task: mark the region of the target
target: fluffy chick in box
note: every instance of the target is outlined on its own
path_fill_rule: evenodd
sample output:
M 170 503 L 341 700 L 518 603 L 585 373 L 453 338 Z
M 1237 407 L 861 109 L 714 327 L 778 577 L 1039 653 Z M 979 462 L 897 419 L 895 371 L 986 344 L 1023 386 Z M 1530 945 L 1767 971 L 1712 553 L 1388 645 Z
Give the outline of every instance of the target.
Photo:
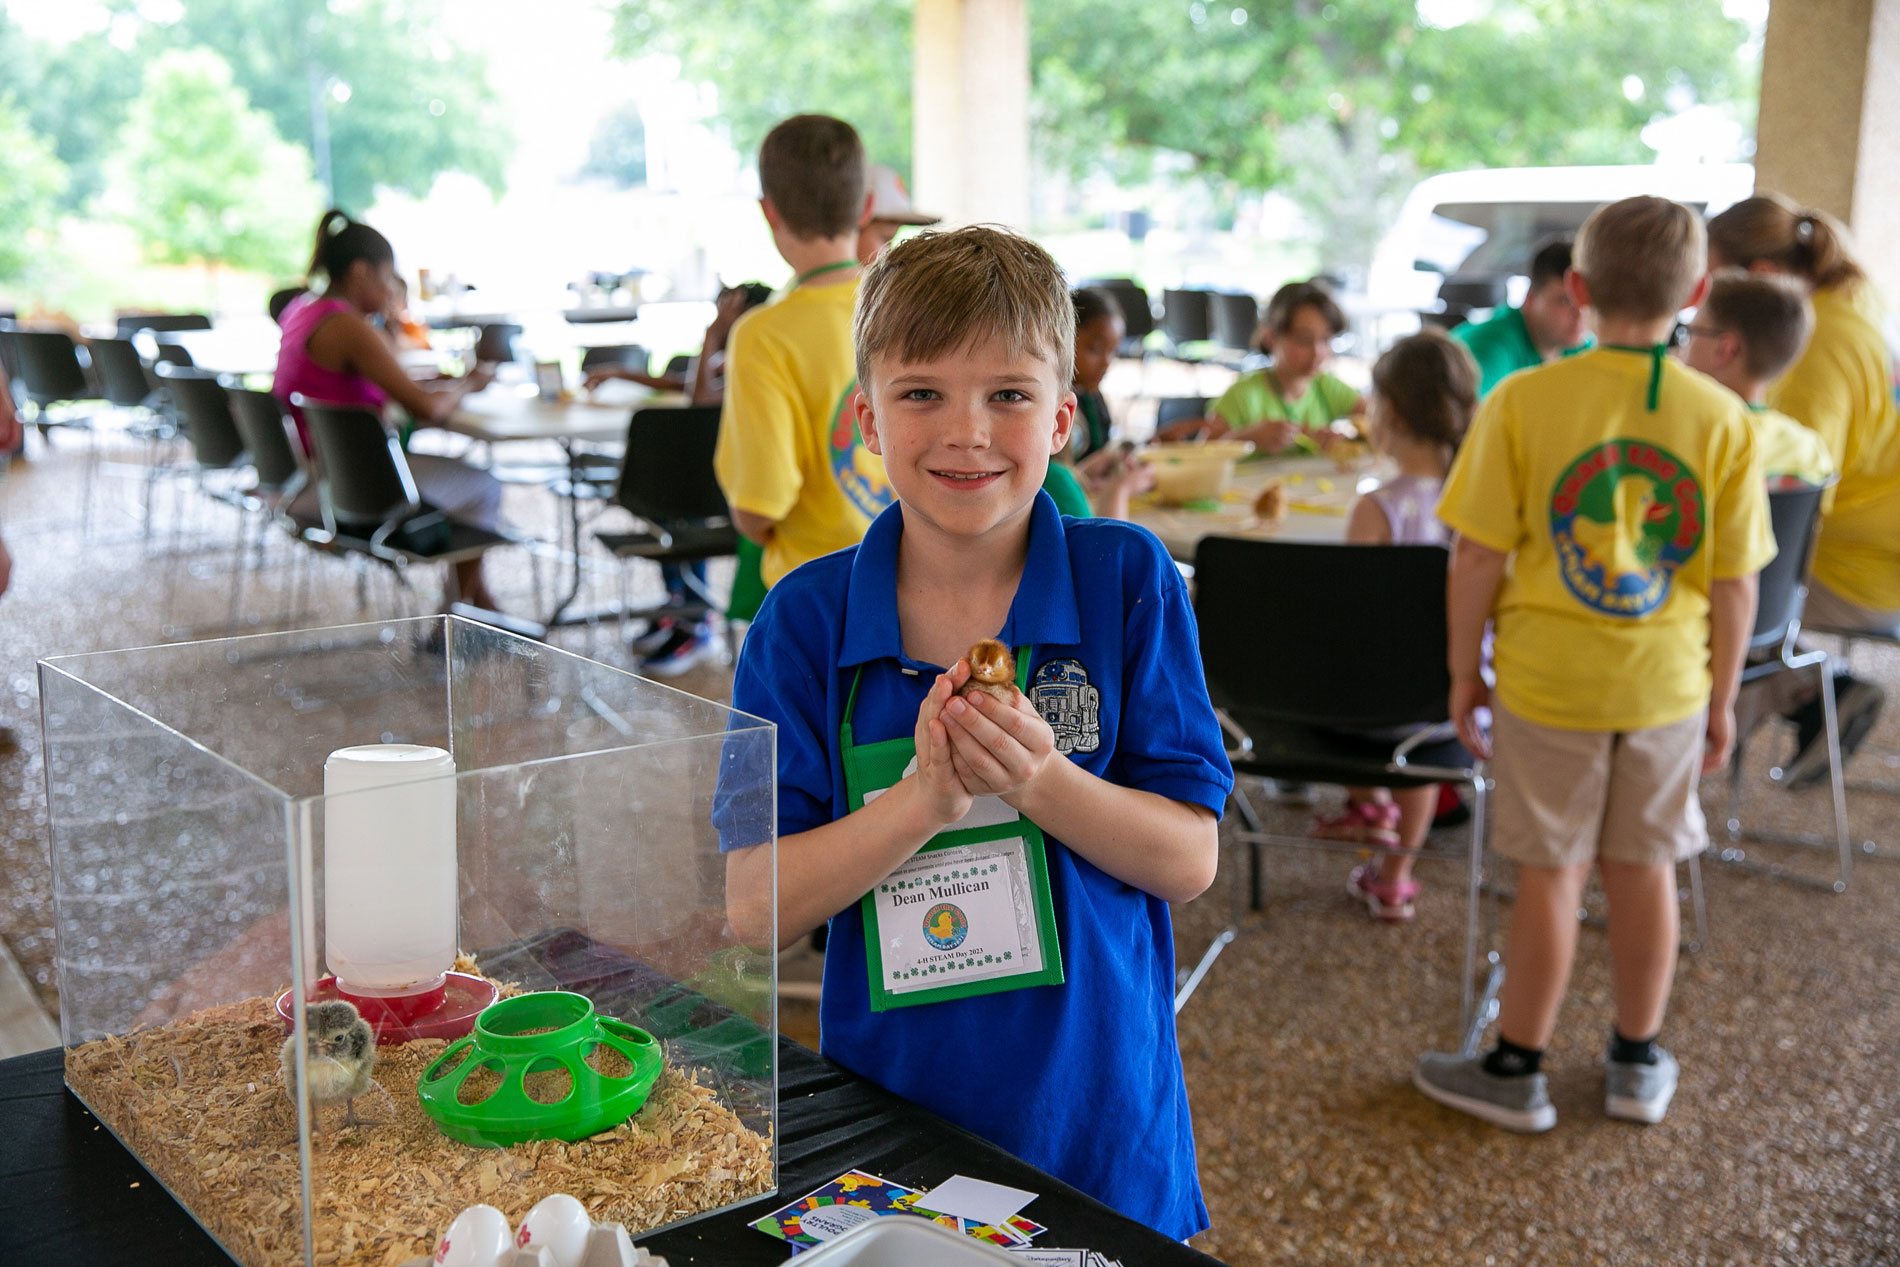
M 313 1005 L 306 1010 L 307 1063 L 306 1072 L 309 1094 L 315 1105 L 346 1102 L 345 1125 L 359 1125 L 353 1110 L 354 1099 L 370 1089 L 376 1047 L 373 1032 L 351 1003 L 338 1000 Z M 279 1054 L 286 1093 L 294 1096 L 296 1036 L 287 1037 Z

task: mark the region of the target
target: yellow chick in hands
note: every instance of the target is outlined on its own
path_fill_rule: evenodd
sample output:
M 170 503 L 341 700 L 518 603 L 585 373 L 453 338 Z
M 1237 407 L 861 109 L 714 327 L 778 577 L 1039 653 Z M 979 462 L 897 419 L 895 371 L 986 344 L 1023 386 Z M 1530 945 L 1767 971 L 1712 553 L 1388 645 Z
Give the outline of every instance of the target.
M 348 1001 L 336 1000 L 313 1005 L 306 1010 L 307 1057 L 306 1072 L 308 1090 L 314 1105 L 346 1102 L 345 1126 L 364 1124 L 354 1117 L 353 1100 L 369 1090 L 375 1055 L 375 1042 L 372 1030 Z M 285 1040 L 280 1052 L 280 1064 L 287 1094 L 295 1095 L 295 1034 Z

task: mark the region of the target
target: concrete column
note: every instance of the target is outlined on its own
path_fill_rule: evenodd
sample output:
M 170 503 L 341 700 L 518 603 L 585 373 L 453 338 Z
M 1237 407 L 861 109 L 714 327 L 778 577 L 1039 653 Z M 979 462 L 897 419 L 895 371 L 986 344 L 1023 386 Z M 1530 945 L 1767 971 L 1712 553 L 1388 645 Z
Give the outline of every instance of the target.
M 913 31 L 913 194 L 916 206 L 944 217 L 947 224 L 993 222 L 1027 230 L 1029 214 L 1029 38 L 1026 0 L 915 0 Z
M 1858 255 L 1890 301 L 1900 301 L 1900 125 L 1900 0 L 1778 0 L 1769 7 L 1755 161 L 1757 186 L 1833 213 L 1853 227 Z

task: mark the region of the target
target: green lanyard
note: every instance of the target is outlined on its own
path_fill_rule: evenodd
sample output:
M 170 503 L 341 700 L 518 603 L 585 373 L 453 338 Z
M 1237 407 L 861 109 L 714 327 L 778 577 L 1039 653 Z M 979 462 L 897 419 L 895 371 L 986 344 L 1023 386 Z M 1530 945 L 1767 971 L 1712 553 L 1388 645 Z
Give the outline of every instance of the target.
M 1045 839 L 1033 822 L 1011 810 L 984 818 L 975 811 L 993 798 L 979 798 L 969 817 L 980 819 L 975 826 L 952 827 L 937 834 L 861 899 L 870 1007 L 877 1011 L 1063 982 L 1064 975 L 1048 877 Z M 848 812 L 854 812 L 905 777 L 917 758 L 913 736 L 862 745 L 855 744 L 852 719 L 864 669 L 858 666 L 839 726 L 839 752 L 845 778 Z M 1027 686 L 1031 647 L 1017 649 L 1019 690 Z
M 821 275 L 849 268 L 858 267 L 859 263 L 856 259 L 848 259 L 820 266 L 797 275 L 794 282 L 794 287 L 801 285 Z
M 1667 345 L 1659 343 L 1649 346 L 1603 344 L 1604 349 L 1644 354 L 1652 359 L 1645 406 L 1650 413 L 1658 409 L 1664 361 L 1667 355 Z

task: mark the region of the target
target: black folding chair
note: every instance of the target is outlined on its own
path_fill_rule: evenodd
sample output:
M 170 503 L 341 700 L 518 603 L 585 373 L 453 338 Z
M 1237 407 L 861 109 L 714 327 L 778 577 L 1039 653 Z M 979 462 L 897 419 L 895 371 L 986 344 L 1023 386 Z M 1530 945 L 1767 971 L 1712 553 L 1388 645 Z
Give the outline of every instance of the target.
M 1217 292 L 1210 296 L 1213 340 L 1225 348 L 1248 355 L 1255 351 L 1254 339 L 1259 322 L 1259 304 L 1252 295 Z
M 402 593 L 405 611 L 410 588 L 404 572 L 407 565 L 421 563 L 457 564 L 478 558 L 497 546 L 517 543 L 513 537 L 451 519 L 423 503 L 396 435 L 374 414 L 357 407 L 317 401 L 295 394 L 290 403 L 301 409 L 315 455 L 323 523 L 309 538 L 342 552 L 354 554 L 387 566 Z M 451 595 L 457 597 L 452 566 L 448 582 Z
M 1174 348 L 1173 354 L 1178 356 L 1184 345 L 1207 342 L 1213 337 L 1211 292 L 1203 290 L 1172 289 L 1164 291 L 1162 328 Z
M 619 560 L 635 559 L 683 565 L 736 554 L 739 539 L 724 496 L 712 470 L 721 410 L 716 406 L 637 409 L 631 418 L 614 502 L 633 514 L 640 526 L 629 532 L 596 531 L 596 538 Z M 661 614 L 691 618 L 721 611 L 725 604 L 687 574 L 687 585 L 695 592 L 685 607 L 653 607 L 628 612 L 622 602 L 622 619 L 652 618 Z
M 205 313 L 139 313 L 120 315 L 117 319 L 117 331 L 120 338 L 127 338 L 142 330 L 161 332 L 208 330 L 212 328 L 212 322 Z
M 51 429 L 66 428 L 89 431 L 96 408 L 79 410 L 79 406 L 105 402 L 104 394 L 90 373 L 91 363 L 89 355 L 64 331 L 26 330 L 13 325 L 3 333 L 10 344 L 21 391 L 35 411 L 31 421 L 45 438 Z
M 246 492 L 246 506 L 259 515 L 260 523 L 254 539 L 258 564 L 262 563 L 267 538 L 263 530 L 263 521 L 273 522 L 298 545 L 312 545 L 307 534 L 322 528 L 322 518 L 294 512 L 293 505 L 308 483 L 308 470 L 295 442 L 293 426 L 280 400 L 267 392 L 226 385 L 231 412 L 255 474 L 255 481 Z M 305 550 L 299 548 L 292 553 L 293 576 L 290 612 L 300 614 Z
M 515 361 L 518 356 L 517 342 L 523 331 L 520 325 L 509 323 L 492 323 L 480 326 L 475 351 L 476 361 L 484 363 L 507 363 Z
M 598 366 L 612 366 L 628 368 L 645 373 L 649 367 L 650 353 L 643 347 L 631 344 L 588 347 L 583 352 L 580 368 L 583 375 Z
M 1162 398 L 1158 401 L 1156 420 L 1157 430 L 1178 421 L 1206 417 L 1211 398 L 1199 396 Z
M 1195 608 L 1207 688 L 1227 730 L 1237 782 L 1232 801 L 1244 824 L 1234 837 L 1249 848 L 1249 905 L 1261 909 L 1261 846 L 1269 843 L 1356 852 L 1361 846 L 1269 833 L 1238 779 L 1263 778 L 1356 786 L 1413 787 L 1446 782 L 1469 786 L 1472 806 L 1460 1028 L 1465 1050 L 1472 1051 L 1492 1012 L 1504 967 L 1493 949 L 1482 986 L 1477 982 L 1487 781 L 1475 760 L 1450 733 L 1445 602 L 1447 551 L 1437 546 L 1344 546 L 1207 537 L 1198 546 L 1194 562 Z M 1177 996 L 1177 1011 L 1237 931 L 1232 925 L 1217 938 Z M 1398 742 L 1360 734 L 1415 726 L 1421 728 Z M 1325 595 L 1325 602 L 1288 602 L 1287 595 Z
M 1088 281 L 1083 285 L 1105 290 L 1115 298 L 1124 318 L 1125 338 L 1119 353 L 1124 356 L 1141 357 L 1145 351 L 1145 340 L 1157 328 L 1150 298 L 1146 290 L 1129 278 L 1107 278 Z
M 1824 489 L 1811 487 L 1772 490 L 1768 496 L 1770 517 L 1778 549 L 1776 557 L 1760 572 L 1757 617 L 1749 644 L 1750 658 L 1740 675 L 1743 687 L 1779 674 L 1813 669 L 1819 683 L 1827 748 L 1834 832 L 1831 839 L 1808 833 L 1772 832 L 1745 828 L 1740 817 L 1741 786 L 1748 736 L 1738 735 L 1729 770 L 1726 839 L 1715 856 L 1726 863 L 1807 885 L 1843 892 L 1851 877 L 1853 853 L 1847 825 L 1844 780 L 1832 672 L 1825 650 L 1797 645 L 1806 593 L 1805 580 L 1817 533 Z M 1749 857 L 1741 842 L 1757 841 L 1836 851 L 1839 867 L 1832 880 L 1812 877 Z

